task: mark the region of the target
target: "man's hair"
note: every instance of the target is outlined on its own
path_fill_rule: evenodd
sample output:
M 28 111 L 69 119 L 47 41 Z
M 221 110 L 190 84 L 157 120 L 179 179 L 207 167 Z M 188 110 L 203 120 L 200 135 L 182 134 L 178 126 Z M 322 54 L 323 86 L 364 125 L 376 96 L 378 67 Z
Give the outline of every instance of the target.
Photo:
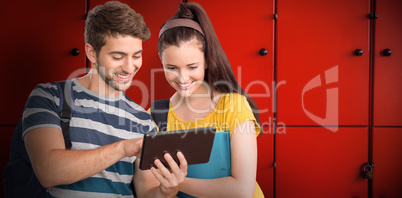
M 86 20 L 85 31 L 85 43 L 90 43 L 98 55 L 101 49 L 106 43 L 106 37 L 128 36 L 132 36 L 143 40 L 143 41 L 148 40 L 151 34 L 143 19 L 142 15 L 136 12 L 126 4 L 115 1 L 110 1 L 103 5 L 99 5 L 94 8 L 89 12 Z

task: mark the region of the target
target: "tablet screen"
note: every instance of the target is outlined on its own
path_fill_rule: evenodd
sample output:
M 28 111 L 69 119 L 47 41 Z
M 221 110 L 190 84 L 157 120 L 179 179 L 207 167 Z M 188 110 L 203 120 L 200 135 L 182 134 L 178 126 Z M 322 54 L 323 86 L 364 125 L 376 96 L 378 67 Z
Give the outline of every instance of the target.
M 195 164 L 207 163 L 209 160 L 215 135 L 216 129 L 215 127 L 207 127 L 205 128 L 198 128 L 185 130 L 175 131 L 159 132 L 149 133 L 144 135 L 142 153 L 141 152 L 140 170 L 146 170 L 155 167 L 154 162 L 155 159 L 159 159 L 165 166 L 169 168 L 169 167 L 166 161 L 163 157 L 165 153 L 169 153 L 179 165 L 179 161 L 176 155 L 177 151 L 181 151 L 185 157 L 187 161 L 188 165 Z

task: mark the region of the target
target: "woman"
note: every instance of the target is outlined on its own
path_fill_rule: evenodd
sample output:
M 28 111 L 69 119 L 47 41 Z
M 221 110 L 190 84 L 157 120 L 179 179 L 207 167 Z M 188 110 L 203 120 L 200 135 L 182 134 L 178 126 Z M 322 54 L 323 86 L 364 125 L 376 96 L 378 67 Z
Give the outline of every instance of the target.
M 192 2 L 180 3 L 178 12 L 162 26 L 159 36 L 158 48 L 160 58 L 164 68 L 166 79 L 177 92 L 170 98 L 169 111 L 167 121 L 167 131 L 214 126 L 217 130 L 213 149 L 210 162 L 206 164 L 188 166 L 188 174 L 180 188 L 179 197 L 190 197 L 189 195 L 197 197 L 251 197 L 262 194 L 256 182 L 257 149 L 256 142 L 256 136 L 260 131 L 258 109 L 256 105 L 240 86 L 235 78 L 229 62 L 220 44 L 209 18 L 204 10 L 199 4 Z M 218 157 L 213 157 L 214 153 L 220 153 Z

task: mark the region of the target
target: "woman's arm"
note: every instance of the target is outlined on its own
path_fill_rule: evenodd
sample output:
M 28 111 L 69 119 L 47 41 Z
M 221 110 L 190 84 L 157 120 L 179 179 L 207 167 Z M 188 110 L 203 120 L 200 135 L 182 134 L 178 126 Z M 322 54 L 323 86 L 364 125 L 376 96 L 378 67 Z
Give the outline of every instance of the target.
M 233 132 L 231 136 L 231 177 L 226 177 L 215 179 L 202 179 L 186 178 L 184 182 L 180 187 L 180 191 L 198 197 L 252 197 L 254 193 L 256 182 L 257 151 L 257 149 L 255 125 L 253 121 L 246 121 L 238 126 Z

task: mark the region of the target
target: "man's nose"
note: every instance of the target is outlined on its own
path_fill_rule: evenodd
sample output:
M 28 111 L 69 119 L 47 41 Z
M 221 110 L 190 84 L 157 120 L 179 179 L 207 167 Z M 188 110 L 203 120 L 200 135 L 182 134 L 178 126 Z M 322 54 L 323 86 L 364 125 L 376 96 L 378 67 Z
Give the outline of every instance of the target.
M 133 71 L 137 70 L 135 63 L 135 62 L 132 58 L 128 57 L 124 63 L 122 67 L 123 70 L 128 73 L 132 73 Z

